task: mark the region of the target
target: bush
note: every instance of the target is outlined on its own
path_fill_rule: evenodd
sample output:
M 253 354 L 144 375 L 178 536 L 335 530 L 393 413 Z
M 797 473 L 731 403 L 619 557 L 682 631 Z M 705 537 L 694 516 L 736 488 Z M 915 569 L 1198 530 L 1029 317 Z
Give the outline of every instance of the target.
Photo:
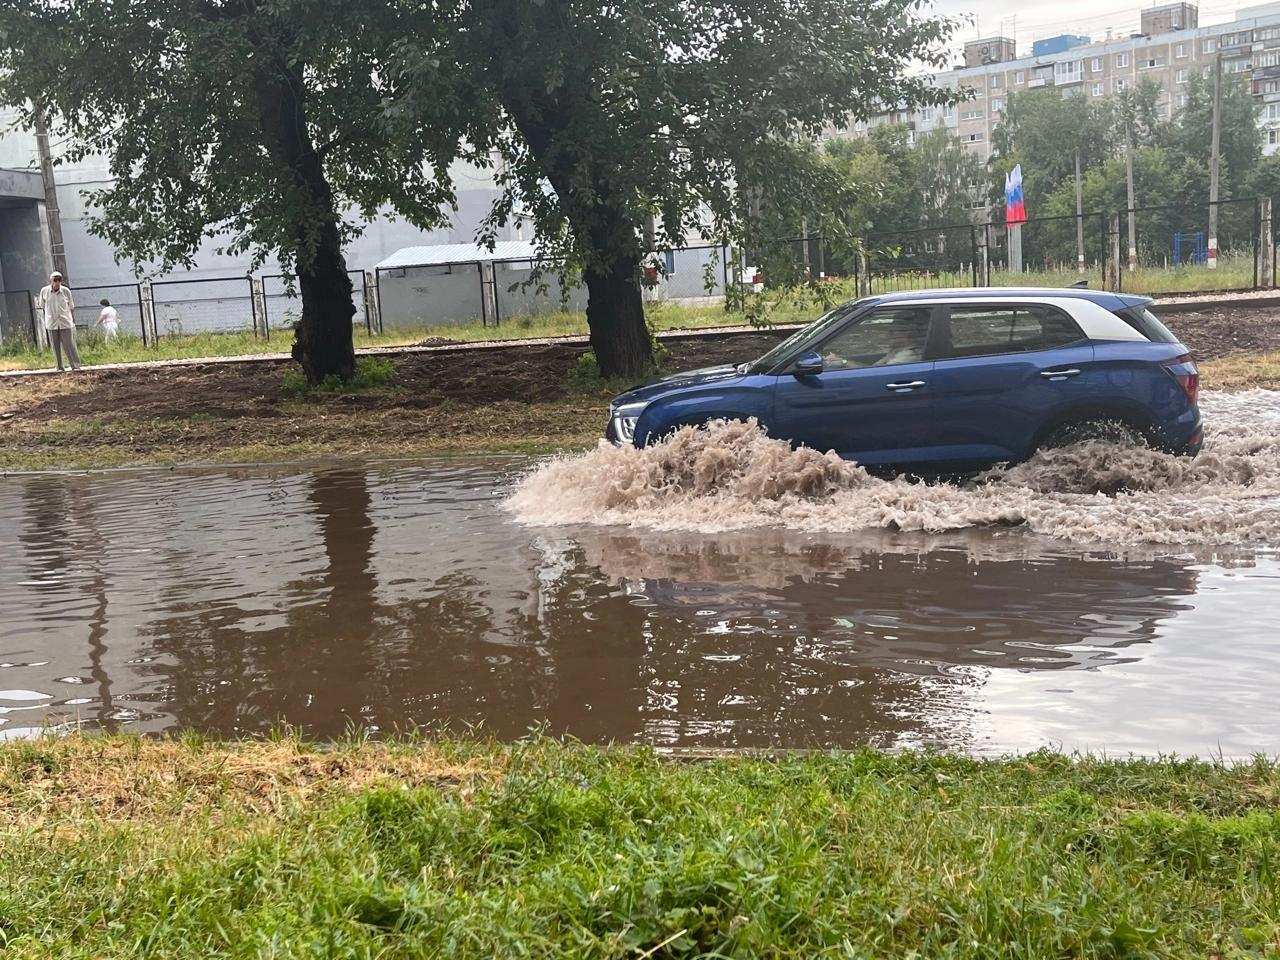
M 302 372 L 296 369 L 285 370 L 281 391 L 287 396 L 306 396 L 316 394 L 341 394 L 365 392 L 381 389 L 391 383 L 395 376 L 395 366 L 389 358 L 361 357 L 356 360 L 355 371 L 352 379 L 344 380 L 332 375 L 324 379 L 320 384 L 313 386 L 308 384 Z

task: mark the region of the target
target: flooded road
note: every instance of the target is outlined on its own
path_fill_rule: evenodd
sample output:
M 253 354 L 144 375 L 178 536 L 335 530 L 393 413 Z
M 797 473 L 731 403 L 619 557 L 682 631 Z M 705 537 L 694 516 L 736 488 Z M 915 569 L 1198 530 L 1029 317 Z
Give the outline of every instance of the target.
M 1280 751 L 1280 560 L 1260 545 L 1073 545 L 1018 528 L 991 527 L 948 532 L 735 530 L 706 533 L 595 526 L 541 527 L 518 523 L 502 504 L 529 463 L 500 460 L 395 464 L 336 469 L 264 468 L 118 472 L 81 476 L 20 476 L 0 479 L 0 737 L 23 736 L 48 723 L 143 731 L 195 728 L 223 734 L 259 733 L 282 721 L 324 737 L 357 725 L 386 731 L 426 725 L 514 738 L 534 727 L 584 738 L 692 746 L 929 746 L 983 753 L 1053 747 L 1237 755 Z

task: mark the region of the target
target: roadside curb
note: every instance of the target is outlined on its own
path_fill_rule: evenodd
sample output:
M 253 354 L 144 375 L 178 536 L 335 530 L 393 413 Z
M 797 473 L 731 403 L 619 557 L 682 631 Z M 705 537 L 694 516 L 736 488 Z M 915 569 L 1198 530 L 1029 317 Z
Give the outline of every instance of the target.
M 559 337 L 357 348 L 356 356 L 391 357 L 404 355 L 460 353 L 545 347 L 587 348 L 590 340 L 585 334 Z M 234 364 L 277 364 L 291 362 L 291 354 L 282 352 L 224 357 L 189 358 L 94 365 L 81 368 L 86 372 L 143 371 Z M 1153 313 L 1164 314 L 1221 309 L 1248 309 L 1280 307 L 1280 294 L 1261 297 L 1217 297 L 1192 300 L 1156 301 L 1151 306 Z M 761 328 L 744 325 L 662 331 L 655 336 L 660 341 L 690 341 L 726 339 L 744 335 L 781 336 L 801 329 L 804 324 L 779 324 Z M 0 379 L 51 376 L 57 376 L 61 373 L 52 367 L 28 370 L 0 371 Z

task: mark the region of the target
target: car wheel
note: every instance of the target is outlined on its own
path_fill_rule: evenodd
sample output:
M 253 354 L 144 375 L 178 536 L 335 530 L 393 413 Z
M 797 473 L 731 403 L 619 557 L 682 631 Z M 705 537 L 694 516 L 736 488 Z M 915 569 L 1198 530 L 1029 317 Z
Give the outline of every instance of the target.
M 1038 445 L 1038 449 L 1056 448 L 1088 441 L 1101 441 L 1130 446 L 1149 446 L 1147 438 L 1141 430 L 1119 419 L 1097 418 L 1070 422 L 1059 426 L 1050 431 Z

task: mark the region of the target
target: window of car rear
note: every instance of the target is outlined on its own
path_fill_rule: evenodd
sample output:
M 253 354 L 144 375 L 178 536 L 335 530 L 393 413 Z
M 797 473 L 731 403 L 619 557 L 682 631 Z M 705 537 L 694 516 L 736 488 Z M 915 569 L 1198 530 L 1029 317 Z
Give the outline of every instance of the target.
M 935 345 L 935 358 L 940 359 L 985 356 L 1056 348 L 1085 339 L 1082 330 L 1064 310 L 1045 304 L 952 305 L 949 312 L 949 321 Z
M 1149 341 L 1155 343 L 1179 343 L 1178 338 L 1146 307 L 1139 306 L 1113 312 L 1129 326 L 1141 334 Z

